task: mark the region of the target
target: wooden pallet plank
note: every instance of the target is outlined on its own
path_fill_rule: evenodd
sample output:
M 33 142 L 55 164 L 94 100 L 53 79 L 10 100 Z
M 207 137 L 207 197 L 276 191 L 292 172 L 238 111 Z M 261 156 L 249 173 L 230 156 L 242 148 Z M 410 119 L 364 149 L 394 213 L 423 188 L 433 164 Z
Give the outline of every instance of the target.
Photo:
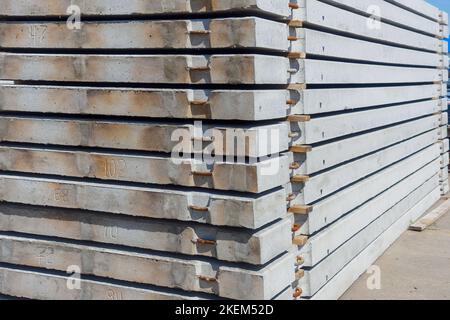
M 417 231 L 421 232 L 425 230 L 432 225 L 450 210 L 450 199 L 446 197 L 445 202 L 444 202 L 436 208 L 431 211 L 410 226 L 409 229 L 413 231 Z

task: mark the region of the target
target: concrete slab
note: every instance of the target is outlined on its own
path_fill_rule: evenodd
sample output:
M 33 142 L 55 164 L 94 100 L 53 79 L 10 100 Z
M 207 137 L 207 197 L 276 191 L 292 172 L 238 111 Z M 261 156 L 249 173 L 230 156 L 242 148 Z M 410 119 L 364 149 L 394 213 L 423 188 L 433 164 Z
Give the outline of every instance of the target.
M 372 263 L 389 248 L 389 247 L 409 226 L 411 222 L 415 220 L 434 204 L 439 198 L 439 187 L 423 199 L 413 208 L 394 224 L 353 260 L 336 276 L 311 299 L 318 300 L 335 300 L 342 296 L 347 288 L 351 286 L 357 279 L 359 275 L 363 274 Z
M 288 114 L 287 101 L 292 100 L 296 102 L 296 107 L 302 105 L 297 93 L 284 90 L 212 90 L 190 89 L 161 89 L 98 87 L 52 85 L 52 86 L 9 85 L 3 84 L 0 88 L 1 109 L 5 111 L 68 114 L 99 115 L 158 118 L 167 118 L 229 120 L 244 120 L 253 121 L 283 118 Z M 414 90 L 414 99 L 418 94 L 419 98 L 430 98 L 436 96 L 438 87 L 423 86 L 418 90 Z
M 223 0 L 219 1 L 201 0 L 164 0 L 150 3 L 146 0 L 130 0 L 125 3 L 121 0 L 93 0 L 86 2 L 82 0 L 50 0 L 44 4 L 39 0 L 0 0 L 0 6 L 4 8 L 1 15 L 12 16 L 68 16 L 67 9 L 72 5 L 77 5 L 85 16 L 106 16 L 129 15 L 140 15 L 181 14 L 211 12 L 236 11 L 242 11 L 250 13 L 265 13 L 274 16 L 278 15 L 286 18 L 290 15 L 291 11 L 288 5 L 288 0 L 279 1 L 255 0 Z
M 434 160 L 433 172 L 438 174 L 439 168 L 439 146 L 435 144 L 369 177 L 313 204 L 311 212 L 307 215 L 295 215 L 296 223 L 301 225 L 301 228 L 297 231 L 299 234 L 310 235 L 314 234 L 336 221 L 340 218 L 397 183 L 428 164 Z M 295 206 L 295 200 L 291 202 L 291 206 Z
M 279 84 L 304 83 L 302 60 L 297 61 L 290 67 L 290 60 L 286 57 L 253 54 L 219 55 L 154 55 L 110 54 L 106 55 L 94 54 L 39 54 L 9 53 L 1 52 L 0 57 L 0 78 L 8 80 L 87 82 L 121 83 L 170 84 Z M 437 78 L 429 69 L 421 72 L 409 73 L 408 77 L 422 75 Z M 266 68 L 269 64 L 273 68 Z M 293 71 L 288 73 L 288 69 Z
M 292 221 L 289 217 L 269 225 L 263 229 L 252 232 L 246 229 L 224 228 L 189 223 L 121 217 L 105 214 L 80 211 L 71 211 L 60 209 L 48 209 L 36 207 L 29 207 L 25 208 L 3 204 L 0 208 L 0 230 L 4 231 L 31 234 L 75 240 L 87 241 L 126 246 L 130 248 L 147 249 L 165 252 L 213 258 L 225 261 L 240 262 L 256 265 L 263 265 L 289 250 L 292 244 Z
M 253 121 L 283 118 L 290 114 L 306 114 L 311 115 L 330 112 L 354 110 L 388 104 L 435 98 L 446 95 L 446 87 L 441 84 L 358 88 L 286 90 L 222 90 L 180 89 L 148 89 L 78 86 L 80 87 L 54 85 L 48 86 L 10 85 L 2 84 L 0 88 L 1 107 L 3 111 L 22 112 L 119 116 L 157 118 L 169 118 L 227 120 L 242 120 Z
M 311 269 L 305 271 L 305 277 L 299 281 L 304 296 L 309 297 L 316 293 L 331 279 L 379 236 L 392 225 L 416 205 L 418 199 L 422 199 L 431 193 L 432 191 L 437 189 L 439 182 L 436 175 L 413 191 L 399 202 L 382 214 L 379 218 L 357 233 L 329 256 Z M 383 203 L 387 200 L 379 197 L 372 200 Z M 394 192 L 392 189 L 386 192 Z
M 363 64 L 305 59 L 304 66 L 300 69 L 304 70 L 304 77 L 302 78 L 299 71 L 295 80 L 309 84 L 369 84 L 392 83 L 397 83 L 401 84 L 408 83 L 417 83 L 422 81 L 431 82 L 440 82 L 445 81 L 448 77 L 448 69 L 421 68 L 405 67 L 385 65 L 377 65 Z M 342 21 L 342 16 L 338 21 Z
M 131 121 L 123 120 L 97 120 L 77 118 L 25 116 L 21 117 L 1 116 L 0 121 L 0 141 L 5 142 L 31 143 L 49 145 L 58 145 L 80 147 L 91 147 L 158 152 L 173 154 L 182 160 L 183 155 L 204 152 L 208 147 L 213 149 L 208 154 L 223 155 L 229 155 L 233 157 L 247 157 L 256 158 L 287 151 L 289 142 L 288 133 L 288 123 L 284 121 L 270 124 L 260 124 L 256 123 L 246 124 L 225 125 L 206 123 L 193 123 L 189 121 L 172 122 L 136 120 Z
M 284 57 L 253 54 L 227 55 L 111 55 L 85 54 L 32 54 L 0 53 L 0 77 L 7 80 L 38 81 L 123 83 L 201 84 L 260 85 L 269 84 L 278 85 L 301 84 L 361 84 L 438 82 L 448 78 L 448 69 L 403 67 L 397 66 L 300 59 L 289 59 Z M 273 68 L 266 68 L 269 64 Z
M 130 49 L 134 50 L 143 49 L 178 49 L 247 48 L 268 49 L 287 52 L 289 43 L 288 39 L 288 28 L 286 24 L 258 18 L 250 17 L 246 18 L 209 19 L 197 20 L 178 20 L 174 19 L 166 20 L 126 21 L 102 22 L 84 21 L 81 30 L 72 30 L 67 27 L 66 21 L 52 22 L 22 22 L 0 23 L 0 47 L 4 49 L 9 48 L 19 48 L 84 49 Z M 272 30 L 268 34 L 267 30 Z
M 408 10 L 410 10 L 420 15 L 424 15 L 436 21 L 444 23 L 449 23 L 444 18 L 441 11 L 438 8 L 423 0 L 387 0 L 387 1 L 395 4 Z
M 301 248 L 299 252 L 303 256 L 305 261 L 304 265 L 308 267 L 313 267 L 324 259 L 348 240 L 378 218 L 385 212 L 397 204 L 399 200 L 404 198 L 432 177 L 435 176 L 435 182 L 438 186 L 437 165 L 436 160 L 386 191 L 365 204 L 350 212 L 322 231 L 311 237 L 307 245 Z
M 341 33 L 345 32 L 372 40 L 382 41 L 388 43 L 399 44 L 413 48 L 423 49 L 435 52 L 444 52 L 441 41 L 436 37 L 418 33 L 410 30 L 404 29 L 382 21 L 380 23 L 380 28 L 371 28 L 367 26 L 369 21 L 366 15 L 362 15 L 351 12 L 321 1 L 313 0 L 301 0 L 301 10 L 294 10 L 294 19 L 302 20 L 317 27 L 330 28 L 335 30 Z M 419 16 L 416 20 L 420 22 Z M 356 3 L 359 1 L 351 1 Z
M 260 193 L 277 188 L 289 182 L 289 156 L 283 155 L 252 163 L 235 163 L 223 161 L 215 161 L 211 163 L 202 160 L 188 159 L 176 161 L 168 156 L 160 156 L 132 155 L 121 152 L 91 152 L 68 148 L 62 150 L 48 147 L 40 148 L 35 147 L 31 148 L 5 147 L 0 146 L 0 170 L 7 171 L 31 173 L 83 178 L 93 178 L 112 181 L 124 181 L 151 184 L 174 185 L 212 189 L 256 193 Z
M 78 266 L 82 274 L 142 284 L 146 284 L 212 294 L 225 298 L 236 299 L 271 299 L 291 284 L 294 278 L 293 255 L 287 254 L 272 261 L 267 265 L 262 267 L 236 266 L 222 262 L 192 259 L 181 256 L 175 256 L 159 255 L 155 253 L 130 251 L 115 247 L 110 248 L 93 245 L 86 245 L 48 239 L 38 239 L 0 234 L 0 251 L 2 258 L 2 263 L 66 272 L 70 266 Z
M 412 28 L 419 32 L 424 32 L 434 36 L 442 36 L 441 28 L 438 21 L 433 21 L 415 13 L 393 4 L 388 1 L 378 0 L 326 0 L 331 4 L 342 7 L 348 10 L 353 10 L 362 15 L 368 15 L 368 9 L 375 5 L 380 11 L 378 16 L 376 12 L 370 12 L 374 17 L 378 17 L 381 15 L 383 20 L 395 23 L 401 27 Z M 431 8 L 432 6 L 428 4 L 419 5 L 423 11 L 426 11 L 432 9 L 434 18 L 438 16 L 437 8 Z M 407 4 L 409 8 L 418 6 L 411 1 Z
M 335 141 L 321 145 L 315 146 L 307 153 L 295 153 L 294 161 L 299 163 L 300 167 L 293 172 L 296 174 L 310 175 L 314 173 L 322 171 L 361 156 L 368 154 L 395 144 L 428 131 L 439 128 L 441 116 L 437 114 L 426 117 L 420 119 L 370 132 Z M 445 136 L 447 134 L 445 129 Z
M 397 103 L 441 97 L 447 95 L 447 87 L 441 84 L 435 84 L 433 85 L 415 85 L 405 86 L 383 87 L 351 88 L 317 89 L 308 89 L 302 92 L 302 104 L 294 108 L 300 114 L 309 114 L 311 115 L 330 112 L 356 110 L 362 108 L 375 107 L 393 103 Z M 0 86 L 0 94 L 2 89 Z
M 428 132 L 395 145 L 350 162 L 330 170 L 311 176 L 309 180 L 305 182 L 302 190 L 298 197 L 303 197 L 305 203 L 312 203 L 364 178 L 397 162 L 435 143 L 437 135 L 438 129 Z M 1 163 L 1 147 L 0 149 L 0 165 Z
M 216 299 L 215 296 L 190 293 L 179 290 L 169 290 L 152 286 L 131 286 L 126 283 L 109 282 L 101 279 L 82 279 L 77 275 L 73 277 L 72 272 L 69 274 L 61 274 L 49 273 L 1 264 L 0 267 L 0 293 L 9 296 L 40 300 L 209 300 Z
M 310 29 L 298 29 L 296 32 L 300 40 L 292 43 L 292 51 L 299 51 L 304 52 L 308 55 L 313 55 L 327 57 L 332 57 L 352 60 L 356 60 L 394 64 L 442 67 L 448 64 L 448 57 L 442 55 L 437 53 L 426 52 L 390 46 L 374 42 L 356 39 L 334 34 L 327 33 Z
M 190 20 L 165 20 L 97 22 L 85 21 L 81 30 L 68 29 L 65 21 L 24 23 L 16 22 L 0 23 L 0 48 L 51 49 L 115 49 L 145 50 L 188 49 L 233 49 L 240 50 L 247 48 L 285 52 L 291 51 L 312 55 L 383 63 L 437 67 L 441 68 L 448 64 L 448 58 L 439 54 L 389 46 L 383 44 L 360 40 L 314 30 L 299 28 L 289 28 L 286 24 L 253 17 L 241 18 Z M 439 24 L 435 23 L 436 29 L 440 28 Z M 296 40 L 287 40 L 290 33 L 290 39 L 296 38 Z M 272 30 L 268 34 L 265 30 Z
M 0 196 L 1 201 L 26 204 L 97 211 L 137 217 L 143 217 L 194 222 L 222 226 L 230 226 L 257 229 L 286 215 L 286 191 L 280 188 L 270 193 L 257 195 L 240 195 L 220 194 L 216 192 L 202 192 L 196 191 L 123 186 L 117 184 L 91 183 L 79 181 L 60 180 L 6 175 L 1 175 Z
M 226 260 L 242 261 L 255 264 L 264 264 L 290 247 L 291 243 L 291 218 L 281 220 L 268 226 L 268 228 L 253 232 L 234 228 L 225 229 L 189 223 L 182 224 L 178 222 L 146 219 L 115 215 L 97 212 L 17 205 L 2 203 L 0 207 L 0 215 L 2 219 L 0 226 L 2 231 L 23 233 L 86 241 L 90 241 L 146 249 L 161 250 L 208 257 L 219 257 Z
M 294 144 L 313 144 L 346 136 L 360 132 L 368 131 L 378 127 L 382 127 L 434 114 L 441 111 L 441 106 L 439 100 L 430 100 L 426 101 L 404 104 L 382 108 L 377 108 L 368 110 L 353 112 L 348 112 L 344 114 L 313 118 L 309 121 L 302 123 L 291 123 L 291 132 L 299 132 L 299 138 L 292 139 Z M 387 114 L 391 115 L 388 117 L 384 116 Z

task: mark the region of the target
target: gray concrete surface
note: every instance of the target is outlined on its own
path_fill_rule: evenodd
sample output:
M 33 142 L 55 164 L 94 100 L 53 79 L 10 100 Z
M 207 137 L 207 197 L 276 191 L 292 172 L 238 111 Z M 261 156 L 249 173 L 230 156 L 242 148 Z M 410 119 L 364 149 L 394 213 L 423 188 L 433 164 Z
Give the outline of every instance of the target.
M 380 267 L 381 273 L 381 290 L 368 290 L 367 281 L 371 275 L 367 274 L 362 275 L 356 283 L 343 295 L 342 300 L 405 300 L 409 299 L 422 300 L 445 300 L 450 299 L 450 211 L 433 225 L 423 232 L 406 231 L 374 265 Z

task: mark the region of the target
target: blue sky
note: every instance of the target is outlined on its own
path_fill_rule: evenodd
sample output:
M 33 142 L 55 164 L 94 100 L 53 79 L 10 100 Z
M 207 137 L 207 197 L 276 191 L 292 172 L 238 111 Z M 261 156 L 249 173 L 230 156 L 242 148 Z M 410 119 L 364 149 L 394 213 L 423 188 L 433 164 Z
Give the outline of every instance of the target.
M 438 7 L 442 10 L 447 12 L 450 13 L 450 0 L 428 0 L 426 1 Z

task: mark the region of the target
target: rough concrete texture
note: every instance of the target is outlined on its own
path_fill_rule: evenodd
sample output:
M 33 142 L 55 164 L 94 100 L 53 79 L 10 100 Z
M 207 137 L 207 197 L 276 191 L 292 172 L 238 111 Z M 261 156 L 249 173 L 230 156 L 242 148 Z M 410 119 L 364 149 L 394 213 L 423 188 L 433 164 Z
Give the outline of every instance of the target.
M 266 263 L 288 250 L 291 246 L 292 237 L 290 233 L 292 225 L 291 219 L 284 219 L 268 226 L 264 229 L 253 233 L 242 229 L 225 229 L 204 225 L 191 224 L 187 225 L 172 221 L 149 220 L 121 217 L 115 215 L 95 213 L 88 214 L 82 211 L 70 213 L 61 209 L 54 210 L 50 209 L 46 210 L 36 207 L 21 209 L 21 207 L 7 205 L 0 208 L 0 230 L 10 232 L 19 232 L 37 235 L 48 236 L 87 241 L 94 241 L 103 243 L 147 249 L 180 253 L 191 256 L 211 257 L 227 261 L 242 262 L 261 265 Z
M 370 224 L 363 229 L 311 269 L 306 272 L 304 279 L 301 279 L 299 284 L 303 290 L 304 296 L 313 296 L 331 279 L 344 269 L 355 257 L 363 253 L 367 247 L 370 247 L 379 237 L 383 237 L 383 233 L 389 230 L 397 221 L 401 220 L 412 211 L 413 211 L 418 199 L 423 199 L 430 196 L 433 191 L 438 191 L 439 182 L 436 175 L 428 180 L 391 208 L 386 211 Z M 374 200 L 382 206 L 386 206 L 389 201 L 379 197 Z M 334 234 L 340 232 L 335 226 L 330 226 L 330 232 Z M 368 214 L 368 211 L 357 213 L 361 216 Z M 384 193 L 386 194 L 395 193 L 394 191 Z M 375 211 L 378 208 L 368 208 Z M 338 239 L 343 236 L 337 234 Z M 375 255 L 374 259 L 378 258 Z M 349 221 L 343 221 L 344 223 Z
M 304 2 L 304 10 L 294 10 L 294 18 L 302 20 L 319 27 L 326 27 L 343 32 L 347 32 L 374 40 L 391 42 L 408 46 L 415 48 L 432 50 L 436 52 L 444 52 L 442 42 L 436 37 L 432 37 L 399 27 L 382 21 L 379 28 L 367 28 L 367 17 L 339 8 L 335 7 L 331 4 L 316 0 L 308 0 Z M 362 1 L 359 0 L 351 0 L 353 7 Z M 332 1 L 335 2 L 342 2 L 340 1 Z
M 0 47 L 5 48 L 11 47 L 36 48 L 110 49 L 179 49 L 220 48 L 247 47 L 284 51 L 288 51 L 288 28 L 286 24 L 257 18 L 248 17 L 246 18 L 212 19 L 198 20 L 163 20 L 99 22 L 83 22 L 83 29 L 74 32 L 67 27 L 65 22 L 30 23 L 26 25 L 22 23 L 0 23 Z M 280 36 L 276 37 L 265 30 L 270 30 Z
M 450 300 L 450 211 L 447 214 L 426 230 L 422 232 L 407 231 L 402 236 L 374 265 L 381 267 L 381 290 L 367 290 L 368 273 L 364 275 L 343 295 L 342 300 L 409 300 L 413 299 L 426 300 Z
M 367 226 L 370 222 L 374 221 L 398 202 L 398 200 L 407 197 L 409 193 L 413 192 L 415 188 L 418 188 L 426 181 L 436 173 L 438 164 L 434 161 L 393 187 L 389 189 L 384 193 L 344 216 L 336 222 L 312 237 L 309 244 L 299 251 L 305 256 L 305 266 L 314 266 L 325 258 L 332 252 L 338 248 Z M 434 180 L 438 182 L 437 175 Z
M 291 103 L 298 102 L 292 109 L 302 107 L 301 93 L 284 90 L 213 90 L 191 89 L 160 89 L 97 87 L 47 86 L 13 85 L 0 83 L 0 100 L 2 110 L 14 112 L 31 112 L 48 113 L 145 117 L 158 118 L 178 118 L 202 120 L 206 119 L 227 120 L 244 120 L 251 121 L 272 119 L 285 117 L 288 111 L 283 108 L 288 99 Z M 437 95 L 438 86 L 427 87 L 413 92 L 420 93 L 408 98 L 410 100 L 433 97 Z M 331 96 L 324 107 L 335 108 L 339 105 Z M 339 97 L 346 96 L 348 100 L 351 92 L 343 92 Z M 402 92 L 408 89 L 402 88 Z M 376 92 L 370 92 L 377 96 Z
M 39 0 L 1 0 L 2 14 L 13 16 L 68 16 L 67 9 L 72 5 L 78 5 L 85 16 L 135 15 L 174 14 L 229 11 L 241 11 L 262 12 L 287 17 L 291 12 L 288 6 L 288 0 L 195 0 L 166 0 L 158 1 L 138 0 L 131 0 L 124 2 L 121 0 L 93 0 L 89 1 L 77 0 L 51 0 L 43 2 Z
M 355 184 L 333 195 L 318 202 L 313 205 L 313 212 L 306 221 L 296 221 L 302 223 L 302 227 L 299 231 L 304 234 L 313 234 L 321 230 L 332 223 L 376 196 L 400 181 L 406 178 L 439 156 L 439 151 L 437 146 L 431 146 L 406 159 L 371 176 L 366 177 Z M 440 167 L 437 162 L 435 168 Z
M 168 299 L 179 298 L 290 299 L 339 296 L 409 225 L 409 220 L 416 218 L 440 198 L 439 172 L 449 161 L 436 141 L 445 137 L 441 84 L 448 79 L 446 47 L 439 37 L 449 32 L 430 13 L 421 16 L 384 0 L 166 0 L 149 2 L 144 0 L 71 0 L 70 4 L 79 5 L 84 18 L 82 31 L 68 30 L 63 23 L 69 1 L 0 0 L 1 15 L 12 16 L 10 23 L 0 23 L 0 47 L 15 49 L 0 53 L 0 78 L 18 81 L 17 85 L 0 87 L 0 110 L 10 112 L 0 118 L 0 141 L 9 147 L 0 149 L 0 170 L 9 171 L 0 175 L 0 200 L 16 204 L 0 204 L 0 258 L 0 293 L 42 299 Z M 200 154 L 199 146 L 218 155 L 246 156 L 248 160 L 284 152 L 283 173 L 275 179 L 263 178 L 259 164 L 227 164 L 222 166 L 191 162 L 173 169 L 168 163 L 169 153 Z M 76 294 L 65 289 L 67 263 L 83 266 L 83 290 Z M 380 22 L 382 28 L 368 28 L 367 6 L 375 4 L 387 12 Z M 249 140 L 241 151 L 228 144 L 234 139 Z M 194 126 L 194 119 L 215 119 L 204 126 Z M 302 288 L 302 280 L 310 279 L 310 288 Z M 233 123 L 221 120 L 244 120 Z
M 295 170 L 295 174 L 312 174 L 330 168 L 348 161 L 390 146 L 412 137 L 434 129 L 439 126 L 440 115 L 431 115 L 427 117 L 375 131 L 366 133 L 318 146 L 313 146 L 311 151 L 305 157 L 297 153 L 294 160 L 301 165 L 299 169 Z M 353 147 L 358 144 L 358 148 Z M 332 153 L 333 157 L 328 156 Z
M 384 65 L 372 65 L 303 59 L 291 60 L 284 57 L 253 54 L 221 55 L 116 55 L 81 54 L 32 54 L 0 53 L 0 77 L 7 80 L 42 81 L 57 81 L 138 83 L 197 84 L 219 84 L 244 85 L 269 84 L 278 85 L 301 84 L 341 84 L 358 83 L 363 84 L 437 82 L 448 78 L 448 69 L 432 69 Z M 266 68 L 270 64 L 274 68 Z
M 403 8 L 383 0 L 333 0 L 330 2 L 343 5 L 347 9 L 353 9 L 360 13 L 366 13 L 368 7 L 372 5 L 378 6 L 383 14 L 383 18 L 387 20 L 395 21 L 400 24 L 431 35 L 442 35 L 442 27 L 436 19 L 432 19 L 422 16 L 417 16 L 414 12 L 402 10 Z M 421 6 L 423 11 L 425 11 L 424 5 L 425 6 L 433 7 L 425 2 L 427 1 L 419 0 L 423 3 Z M 440 12 L 438 8 L 434 7 L 433 8 L 434 13 L 438 15 Z M 411 7 L 410 3 L 414 1 L 408 1 L 408 5 Z
M 297 51 L 304 51 L 308 54 L 314 55 L 331 56 L 350 59 L 388 63 L 393 63 L 424 66 L 438 66 L 440 67 L 448 65 L 448 59 L 440 57 L 434 53 L 415 51 L 409 49 L 399 48 L 377 43 L 373 43 L 365 41 L 327 33 L 315 30 L 305 29 L 297 32 L 304 38 L 304 48 L 298 44 L 293 48 Z
M 343 114 L 321 118 L 313 119 L 300 125 L 294 124 L 291 129 L 294 133 L 298 131 L 302 133 L 299 139 L 295 139 L 293 143 L 306 144 L 313 144 L 361 132 L 368 130 L 398 123 L 409 120 L 418 118 L 441 111 L 440 100 L 432 100 L 423 102 L 409 103 L 391 107 L 381 108 L 353 113 Z M 384 116 L 389 113 L 389 117 Z
M 288 126 L 286 122 L 276 122 L 272 124 L 243 125 L 239 126 L 204 124 L 195 124 L 190 121 L 176 123 L 155 121 L 125 120 L 120 121 L 71 119 L 67 119 L 56 117 L 47 118 L 33 117 L 12 117 L 2 116 L 0 120 L 0 142 L 11 142 L 61 145 L 66 146 L 108 148 L 127 150 L 159 152 L 163 152 L 183 158 L 178 154 L 204 152 L 207 156 L 206 147 L 215 148 L 215 155 L 222 155 L 244 157 L 261 157 L 288 150 Z M 241 143 L 232 143 L 227 139 L 237 139 Z M 273 141 L 272 145 L 268 142 Z
M 203 192 L 123 186 L 115 184 L 94 184 L 71 181 L 55 180 L 7 176 L 0 176 L 0 196 L 3 201 L 26 204 L 97 211 L 141 217 L 186 221 L 224 226 L 230 226 L 257 229 L 277 219 L 286 215 L 286 207 L 285 190 L 279 189 L 267 194 L 246 196 L 232 196 L 225 194 Z
M 66 150 L 34 148 L 17 148 L 0 146 L 0 169 L 6 171 L 45 174 L 80 178 L 94 178 L 104 180 L 110 180 L 167 185 L 173 185 L 255 193 L 260 193 L 276 188 L 289 182 L 289 158 L 285 155 L 256 162 L 252 164 L 218 161 L 208 165 L 203 161 L 189 158 L 178 162 L 167 156 L 158 156 L 130 155 L 123 152 L 89 152 L 71 149 Z
M 198 295 L 186 292 L 162 290 L 157 288 L 139 286 L 135 287 L 124 284 L 110 283 L 100 280 L 80 280 L 80 290 L 69 290 L 67 284 L 71 281 L 67 274 L 63 275 L 51 273 L 44 273 L 31 271 L 21 268 L 4 267 L 0 264 L 0 289 L 3 294 L 20 298 L 24 298 L 42 300 L 195 300 L 214 299 L 213 296 Z
M 294 72 L 289 73 L 290 61 L 286 57 L 254 54 L 218 55 L 128 55 L 72 54 L 22 54 L 1 52 L 0 57 L 0 77 L 9 80 L 63 81 L 121 83 L 208 84 L 286 84 L 299 82 L 303 84 L 303 75 L 300 59 Z M 436 73 L 426 69 L 423 73 L 427 74 L 434 79 Z M 271 64 L 273 68 L 265 68 Z
M 0 234 L 0 252 L 3 263 L 48 269 L 64 272 L 71 266 L 79 266 L 83 274 L 135 283 L 155 285 L 162 287 L 174 288 L 217 295 L 222 297 L 234 299 L 272 299 L 292 283 L 294 275 L 293 255 L 287 254 L 271 262 L 268 266 L 257 268 L 244 268 L 220 262 L 201 260 L 187 259 L 181 256 L 169 257 L 165 255 L 155 255 L 148 252 L 139 252 L 117 249 L 110 249 L 103 247 L 81 245 L 67 242 L 5 236 Z

